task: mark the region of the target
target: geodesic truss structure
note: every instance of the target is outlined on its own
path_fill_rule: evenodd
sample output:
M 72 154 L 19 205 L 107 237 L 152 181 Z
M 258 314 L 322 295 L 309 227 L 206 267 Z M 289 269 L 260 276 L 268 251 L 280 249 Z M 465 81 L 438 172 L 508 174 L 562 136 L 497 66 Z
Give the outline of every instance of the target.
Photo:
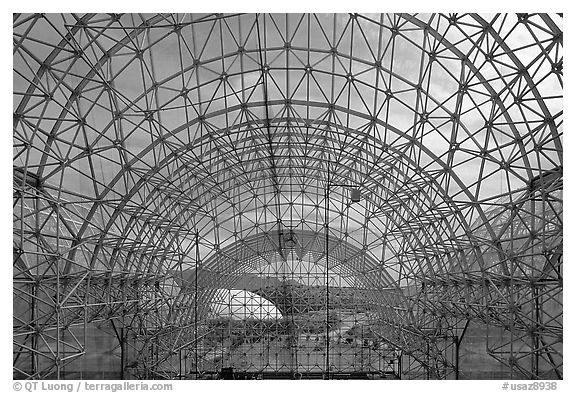
M 14 374 L 26 378 L 64 377 L 86 353 L 87 326 L 111 324 L 122 352 L 122 372 L 130 368 L 136 377 L 177 378 L 222 367 L 273 372 L 383 370 L 382 362 L 412 378 L 449 378 L 458 374 L 458 346 L 470 322 L 501 332 L 498 341 L 487 335 L 486 351 L 508 367 L 512 378 L 562 378 L 562 139 L 563 37 L 560 16 L 541 14 L 464 15 L 448 14 L 281 14 L 103 14 L 13 15 L 14 113 L 13 117 Z M 272 346 L 284 348 L 273 362 L 261 354 Z M 364 361 L 364 349 L 372 350 L 379 366 Z M 351 190 L 360 190 L 360 203 L 350 202 Z

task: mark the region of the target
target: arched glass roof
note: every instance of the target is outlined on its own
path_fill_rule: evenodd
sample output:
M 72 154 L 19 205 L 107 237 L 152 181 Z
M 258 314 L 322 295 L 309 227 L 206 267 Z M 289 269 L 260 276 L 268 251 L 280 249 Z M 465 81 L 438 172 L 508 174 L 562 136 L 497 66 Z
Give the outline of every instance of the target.
M 417 328 L 429 320 L 418 309 L 419 299 L 413 292 L 422 282 L 499 277 L 528 279 L 545 268 L 503 270 L 493 267 L 510 261 L 494 255 L 521 252 L 506 233 L 506 223 L 521 215 L 506 213 L 514 205 L 528 217 L 551 217 L 541 226 L 522 219 L 546 249 L 557 247 L 562 235 L 563 34 L 561 16 L 549 14 L 101 14 L 18 14 L 14 16 L 13 131 L 15 280 L 65 278 L 77 284 L 91 276 L 123 281 L 135 277 L 152 282 L 171 280 L 163 295 L 166 303 L 182 298 L 185 278 L 203 261 L 215 261 L 210 270 L 224 272 L 230 262 L 248 270 L 252 258 L 283 260 L 300 247 L 313 263 L 324 264 L 325 230 L 329 237 L 329 257 L 341 277 L 363 276 L 373 290 L 393 289 L 387 306 L 397 311 L 381 314 L 392 324 L 410 324 Z M 529 207 L 535 186 L 544 195 L 537 209 Z M 349 202 L 351 188 L 361 191 L 360 203 Z M 282 246 L 289 233 L 296 243 Z M 450 308 L 455 315 L 463 315 L 462 309 Z

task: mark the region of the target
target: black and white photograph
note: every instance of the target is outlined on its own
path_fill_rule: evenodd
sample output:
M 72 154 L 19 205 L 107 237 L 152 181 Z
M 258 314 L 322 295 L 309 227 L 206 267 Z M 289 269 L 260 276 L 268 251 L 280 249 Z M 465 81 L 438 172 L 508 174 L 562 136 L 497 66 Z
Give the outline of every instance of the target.
M 73 13 L 17 13 L 12 14 L 12 249 L 12 379 L 6 389 L 35 391 L 107 390 L 96 381 L 116 381 L 125 391 L 141 389 L 172 390 L 167 381 L 186 381 L 187 389 L 213 389 L 199 380 L 368 380 L 377 390 L 396 380 L 495 380 L 490 391 L 558 389 L 563 375 L 563 13 L 523 13 L 311 13 L 138 13 L 137 3 L 132 13 Z M 301 383 L 285 381 L 292 390 Z M 371 7 L 386 10 L 385 2 Z

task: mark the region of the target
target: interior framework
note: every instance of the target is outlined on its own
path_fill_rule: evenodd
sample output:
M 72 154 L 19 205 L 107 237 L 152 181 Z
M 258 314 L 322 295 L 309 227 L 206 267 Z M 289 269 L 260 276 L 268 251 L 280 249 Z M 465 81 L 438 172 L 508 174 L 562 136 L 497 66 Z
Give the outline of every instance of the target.
M 13 218 L 14 376 L 20 378 L 66 378 L 86 354 L 86 340 L 94 324 L 110 326 L 118 341 L 122 378 L 189 378 L 229 368 L 251 374 L 324 375 L 360 372 L 406 378 L 459 378 L 459 346 L 470 323 L 485 326 L 486 333 L 485 352 L 504 364 L 512 378 L 562 378 L 562 137 L 563 41 L 561 16 L 542 14 L 373 14 L 155 14 L 14 14 Z M 262 356 L 271 346 L 282 347 L 273 360 Z M 360 202 L 350 202 L 351 190 L 360 190 Z

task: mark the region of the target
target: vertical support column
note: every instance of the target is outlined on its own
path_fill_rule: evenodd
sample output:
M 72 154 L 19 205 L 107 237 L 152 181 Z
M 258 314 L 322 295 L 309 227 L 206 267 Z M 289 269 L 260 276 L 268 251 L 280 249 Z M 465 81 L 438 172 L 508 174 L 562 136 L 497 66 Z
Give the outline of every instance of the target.
M 364 371 L 364 326 L 362 323 L 361 327 L 360 344 L 360 370 L 361 372 Z
M 183 370 L 182 363 L 182 351 L 180 348 L 178 351 L 179 360 L 178 358 L 179 364 L 178 375 L 178 379 L 181 380 L 182 380 L 182 374 Z
M 89 274 L 87 277 L 85 298 L 83 310 L 84 311 L 83 326 L 83 345 L 82 349 L 84 354 L 87 352 L 88 334 L 88 308 L 90 288 L 91 277 Z M 83 379 L 83 375 L 84 369 L 82 369 L 80 375 L 79 379 Z
M 430 344 L 428 338 L 426 340 L 426 348 L 427 346 L 426 353 L 427 357 L 426 368 L 426 379 L 429 380 L 430 380 Z
M 455 349 L 455 379 L 459 381 L 460 371 L 459 358 L 460 340 L 456 337 L 454 337 Z
M 514 355 L 514 336 L 515 314 L 514 309 L 515 305 L 514 294 L 514 285 L 511 281 L 509 288 L 509 292 L 510 296 L 509 301 L 509 312 L 510 334 L 510 340 L 509 355 L 510 353 L 509 362 L 509 378 L 512 379 L 514 378 L 514 364 L 515 360 Z
M 454 337 L 455 339 L 455 357 L 456 355 L 455 364 L 455 379 L 458 380 L 460 379 L 460 360 L 459 362 L 460 354 L 460 346 L 469 325 L 470 321 L 468 318 L 460 336 L 458 337 Z
M 540 342 L 540 292 L 538 287 L 535 283 L 531 289 L 532 303 L 532 325 L 530 330 L 532 345 L 532 350 L 531 369 L 532 379 L 539 379 L 540 375 L 539 370 L 539 359 L 541 355 Z M 546 227 L 545 213 L 541 220 L 542 224 L 542 228 L 536 228 L 536 202 L 535 198 L 531 198 L 530 203 L 530 210 L 532 213 L 530 219 L 530 227 L 535 232 L 542 232 L 545 236 Z M 535 254 L 537 251 L 533 240 L 532 242 L 531 240 L 530 251 L 531 266 L 535 268 Z M 544 190 L 540 190 L 542 197 L 542 212 L 545 212 L 546 196 Z M 538 270 L 534 269 L 535 271 L 533 274 Z
M 120 380 L 124 380 L 125 359 L 125 340 L 124 327 L 120 327 L 120 343 L 121 359 Z
M 36 353 L 38 349 L 38 338 L 37 334 L 38 330 L 38 325 L 36 321 L 37 315 L 37 309 L 38 305 L 36 301 L 36 297 L 38 293 L 38 285 L 40 285 L 40 280 L 32 284 L 33 291 L 32 300 L 33 308 L 32 306 L 33 317 L 34 335 L 32 339 L 32 350 L 31 352 L 33 360 L 33 367 L 32 374 L 34 379 L 40 378 L 36 374 L 39 370 L 39 359 Z M 40 224 L 39 205 L 39 197 L 35 189 L 34 203 L 35 215 L 35 230 L 39 231 Z M 37 238 L 36 245 L 36 264 L 39 265 L 40 251 Z M 22 197 L 21 206 L 24 207 L 24 193 L 21 193 Z M 23 209 L 20 222 L 23 223 Z M 21 243 L 21 247 L 24 247 L 24 243 L 22 238 Z M 35 271 L 36 277 L 39 273 L 38 270 Z M 21 228 L 21 232 L 23 235 L 23 225 Z
M 195 236 L 196 259 L 195 274 L 195 284 L 194 307 L 194 355 L 195 369 L 195 373 L 196 379 L 198 376 L 199 369 L 198 364 L 198 270 L 200 266 L 199 240 L 199 234 L 196 229 Z
M 57 255 L 55 263 L 56 275 L 56 302 L 55 306 L 56 318 L 56 359 L 57 379 L 60 380 L 61 378 L 61 367 L 62 363 L 61 361 L 62 357 L 61 350 L 61 334 L 63 333 L 61 330 L 61 300 L 60 265 L 61 261 L 60 252 L 60 219 L 59 210 L 57 207 L 56 212 L 56 245 Z
M 326 362 L 325 366 L 326 372 L 326 379 L 330 379 L 329 346 L 330 348 L 329 339 L 329 226 L 328 222 L 329 218 L 328 216 L 329 208 L 330 179 L 329 162 L 327 164 L 327 183 L 325 193 L 325 243 L 326 265 L 326 283 L 325 281 L 326 289 L 326 359 L 325 357 Z
M 539 371 L 539 359 L 541 355 L 539 330 L 540 320 L 540 301 L 539 297 L 540 293 L 538 286 L 533 286 L 532 291 L 533 301 L 532 301 L 534 317 L 533 325 L 533 329 L 531 330 L 533 350 L 532 361 L 532 370 L 533 379 L 538 379 L 540 374 Z
M 124 372 L 126 361 L 126 356 L 125 352 L 126 348 L 126 337 L 125 332 L 123 326 L 118 329 L 116 328 L 116 324 L 114 323 L 114 319 L 111 319 L 110 322 L 115 334 L 119 344 L 120 350 L 120 379 L 124 381 Z
M 31 375 L 35 375 L 38 369 L 37 364 L 37 357 L 36 353 L 37 349 L 37 330 L 38 328 L 36 320 L 36 292 L 37 294 L 36 285 L 38 285 L 34 282 L 30 284 L 31 290 L 31 307 L 30 311 L 31 319 L 31 324 L 33 328 L 33 331 L 31 339 L 31 345 L 32 351 L 30 351 L 31 365 Z

